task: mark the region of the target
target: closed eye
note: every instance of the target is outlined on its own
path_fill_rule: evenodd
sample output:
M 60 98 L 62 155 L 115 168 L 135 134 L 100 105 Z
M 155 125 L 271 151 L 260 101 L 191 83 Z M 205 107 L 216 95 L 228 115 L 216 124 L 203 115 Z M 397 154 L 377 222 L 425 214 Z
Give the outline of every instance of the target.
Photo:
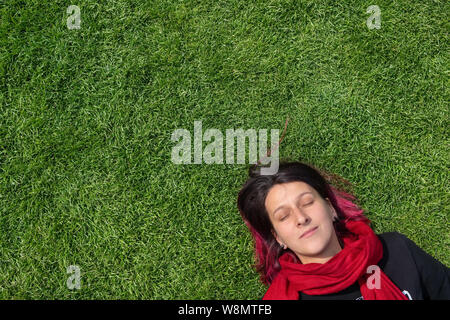
M 315 201 L 310 201 L 310 202 L 302 204 L 301 206 L 303 207 L 307 207 L 312 205 L 314 202 Z

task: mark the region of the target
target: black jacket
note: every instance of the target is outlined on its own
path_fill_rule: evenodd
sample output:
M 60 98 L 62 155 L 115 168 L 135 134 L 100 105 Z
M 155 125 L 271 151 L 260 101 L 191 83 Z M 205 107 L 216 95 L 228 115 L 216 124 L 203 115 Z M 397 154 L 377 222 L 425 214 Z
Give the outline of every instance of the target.
M 389 232 L 378 235 L 383 245 L 383 257 L 378 264 L 380 268 L 399 289 L 411 300 L 446 299 L 450 299 L 450 269 L 435 259 L 416 245 L 415 243 L 402 234 L 395 232 Z M 332 294 L 319 296 L 309 296 L 303 293 L 299 295 L 301 300 L 344 300 L 363 299 L 357 282 L 341 292 Z
M 441 299 L 450 300 L 450 269 L 435 259 L 416 245 L 416 244 L 405 236 L 397 232 L 390 232 L 377 235 L 383 244 L 383 257 L 378 264 L 380 268 L 399 289 L 411 300 L 432 300 Z M 353 285 L 344 290 L 337 293 L 324 295 L 309 295 L 299 292 L 299 300 L 362 300 L 363 298 L 357 281 Z

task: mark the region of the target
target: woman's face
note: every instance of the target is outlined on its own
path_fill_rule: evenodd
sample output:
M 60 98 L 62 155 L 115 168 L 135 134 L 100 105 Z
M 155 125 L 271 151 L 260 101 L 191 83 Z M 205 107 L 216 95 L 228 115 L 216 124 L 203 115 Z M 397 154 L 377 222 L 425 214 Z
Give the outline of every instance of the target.
M 339 243 L 333 224 L 333 218 L 337 216 L 336 212 L 328 198 L 323 199 L 313 187 L 303 182 L 292 182 L 274 185 L 269 191 L 265 202 L 265 206 L 274 229 L 273 234 L 280 245 L 285 245 L 295 253 L 303 264 L 310 263 L 325 263 L 342 249 Z

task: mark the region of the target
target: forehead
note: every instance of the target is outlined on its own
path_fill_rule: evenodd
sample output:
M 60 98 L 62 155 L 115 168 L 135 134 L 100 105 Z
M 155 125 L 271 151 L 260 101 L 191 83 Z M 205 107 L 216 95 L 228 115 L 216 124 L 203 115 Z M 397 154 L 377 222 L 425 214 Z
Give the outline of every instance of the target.
M 295 181 L 297 182 L 292 182 L 274 185 L 269 191 L 266 198 L 265 202 L 266 208 L 270 211 L 275 210 L 278 206 L 283 204 L 290 199 L 296 197 L 300 194 L 304 192 L 310 192 L 316 195 L 315 189 L 306 183 Z

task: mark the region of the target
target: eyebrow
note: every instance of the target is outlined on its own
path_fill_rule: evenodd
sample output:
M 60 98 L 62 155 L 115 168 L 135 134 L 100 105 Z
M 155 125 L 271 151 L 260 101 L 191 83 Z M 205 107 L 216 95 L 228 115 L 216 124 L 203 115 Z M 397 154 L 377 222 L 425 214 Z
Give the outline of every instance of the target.
M 306 191 L 308 192 L 304 192 L 300 194 L 296 197 L 296 201 L 297 200 L 304 195 L 310 193 L 308 194 L 313 194 L 312 192 Z M 283 205 L 279 207 L 272 213 L 273 217 L 277 211 L 285 207 L 285 205 Z

